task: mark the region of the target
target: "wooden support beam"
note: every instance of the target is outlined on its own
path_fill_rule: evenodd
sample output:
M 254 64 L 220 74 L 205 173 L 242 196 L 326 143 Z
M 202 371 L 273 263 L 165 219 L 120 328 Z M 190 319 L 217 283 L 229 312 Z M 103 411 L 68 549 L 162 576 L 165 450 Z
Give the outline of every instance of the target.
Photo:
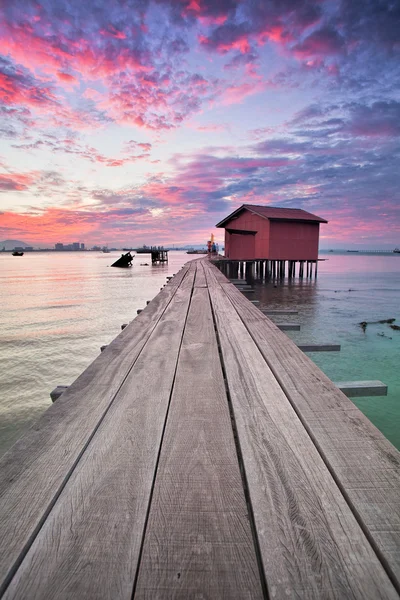
M 69 386 L 57 386 L 55 389 L 50 392 L 50 396 L 53 403 L 54 402 L 67 390 Z
M 277 323 L 275 324 L 280 330 L 285 331 L 300 331 L 300 324 L 292 323 Z
M 340 351 L 341 349 L 341 345 L 337 344 L 297 344 L 298 348 L 304 352 L 315 352 L 336 351 Z
M 355 397 L 376 396 L 387 396 L 388 386 L 382 382 L 377 380 L 372 380 L 370 381 L 356 381 L 334 382 L 334 383 L 347 397 L 351 398 Z

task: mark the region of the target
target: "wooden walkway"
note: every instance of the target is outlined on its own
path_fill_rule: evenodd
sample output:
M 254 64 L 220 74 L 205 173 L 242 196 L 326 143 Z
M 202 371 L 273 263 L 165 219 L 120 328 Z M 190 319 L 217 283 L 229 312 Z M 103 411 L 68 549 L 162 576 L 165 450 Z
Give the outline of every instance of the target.
M 204 259 L 188 263 L 85 371 L 0 462 L 0 597 L 7 599 L 105 599 L 114 600 L 147 599 L 361 599 L 400 598 L 400 454 L 298 347 L 252 304 L 213 266 Z

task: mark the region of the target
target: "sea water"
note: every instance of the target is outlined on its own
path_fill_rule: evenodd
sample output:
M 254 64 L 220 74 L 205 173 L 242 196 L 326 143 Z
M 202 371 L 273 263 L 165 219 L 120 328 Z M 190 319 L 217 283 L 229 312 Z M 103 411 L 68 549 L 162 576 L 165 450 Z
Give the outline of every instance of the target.
M 5 452 L 51 404 L 50 393 L 57 385 L 70 385 L 98 355 L 101 346 L 109 343 L 120 333 L 122 324 L 127 323 L 136 317 L 138 309 L 143 309 L 166 282 L 166 277 L 175 274 L 187 260 L 199 257 L 176 251 L 170 251 L 168 264 L 151 265 L 151 255 L 137 254 L 130 269 L 110 268 L 111 264 L 120 257 L 120 252 L 89 252 L 39 252 L 25 253 L 23 257 L 14 257 L 9 253 L 0 253 L 0 278 L 1 300 L 0 323 L 0 454 Z
M 267 283 L 255 283 L 256 294 L 249 294 L 249 299 L 259 299 L 259 308 L 281 308 L 298 310 L 298 315 L 272 317 L 275 322 L 295 322 L 300 324 L 300 331 L 284 332 L 298 344 L 325 343 L 341 345 L 341 352 L 320 352 L 308 353 L 311 359 L 334 381 L 380 380 L 388 385 L 388 395 L 384 397 L 364 397 L 351 399 L 357 406 L 384 434 L 400 450 L 400 330 L 391 329 L 390 324 L 377 322 L 396 318 L 395 324 L 400 325 L 400 254 L 344 253 L 320 253 L 317 279 L 297 278 L 271 281 Z M 365 330 L 360 326 L 360 322 L 368 322 Z
M 198 257 L 175 251 L 169 253 L 169 264 L 152 266 L 149 255 L 136 255 L 131 269 L 117 269 L 109 267 L 119 256 L 118 252 L 107 254 L 92 252 L 53 252 L 27 253 L 22 257 L 13 257 L 8 253 L 0 253 L 0 276 L 2 308 L 0 315 L 0 453 L 5 452 L 51 404 L 49 392 L 58 385 L 70 385 L 99 354 L 101 345 L 109 343 L 120 331 L 121 325 L 133 319 L 137 311 L 156 295 L 169 276 L 176 272 L 188 260 Z M 300 322 L 301 332 L 286 332 L 296 343 L 339 343 L 342 348 L 340 353 L 314 353 L 309 355 L 333 381 L 379 379 L 389 386 L 388 396 L 352 399 L 393 444 L 400 448 L 400 331 L 392 330 L 388 324 L 368 324 L 364 332 L 359 323 L 363 321 L 373 322 L 394 317 L 400 326 L 400 255 L 335 254 L 320 255 L 327 260 L 319 262 L 318 279 L 298 279 L 257 283 L 249 299 L 259 299 L 261 308 L 289 308 L 298 310 L 298 316 L 274 317 L 275 321 Z

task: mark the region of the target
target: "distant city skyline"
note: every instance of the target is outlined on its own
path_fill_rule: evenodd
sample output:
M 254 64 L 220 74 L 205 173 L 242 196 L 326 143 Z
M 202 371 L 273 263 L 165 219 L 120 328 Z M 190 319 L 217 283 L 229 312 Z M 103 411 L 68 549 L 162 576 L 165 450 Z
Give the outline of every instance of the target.
M 76 0 L 28 0 L 3 3 L 0 9 L 0 238 L 26 238 L 31 246 L 53 245 L 61 240 L 85 239 L 87 246 L 194 245 L 206 243 L 212 231 L 222 245 L 224 232 L 214 225 L 243 203 L 302 208 L 330 221 L 321 228 L 320 247 L 390 249 L 400 245 L 400 5 L 382 0 L 263 0 L 139 0 L 87 3 Z

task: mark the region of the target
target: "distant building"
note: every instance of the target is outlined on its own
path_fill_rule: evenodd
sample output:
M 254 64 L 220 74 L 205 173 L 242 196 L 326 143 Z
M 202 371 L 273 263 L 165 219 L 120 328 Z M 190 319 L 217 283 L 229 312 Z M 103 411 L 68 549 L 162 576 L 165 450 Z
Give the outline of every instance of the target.
M 23 252 L 25 248 L 23 247 L 15 247 L 14 250 L 16 252 Z
M 75 251 L 80 250 L 80 243 L 78 242 L 74 242 L 72 245 L 72 249 Z
M 62 243 L 56 243 L 55 245 L 55 249 L 56 251 L 60 251 L 64 250 L 64 244 Z
M 80 244 L 80 249 L 83 250 L 85 250 L 85 244 L 83 243 Z
M 25 251 L 28 252 L 32 252 L 34 248 L 30 246 L 25 246 Z
M 318 257 L 319 233 L 319 225 L 328 221 L 301 209 L 274 207 L 244 204 L 215 226 L 225 228 L 225 256 L 232 260 L 291 260 L 295 261 L 304 260 L 316 261 Z

